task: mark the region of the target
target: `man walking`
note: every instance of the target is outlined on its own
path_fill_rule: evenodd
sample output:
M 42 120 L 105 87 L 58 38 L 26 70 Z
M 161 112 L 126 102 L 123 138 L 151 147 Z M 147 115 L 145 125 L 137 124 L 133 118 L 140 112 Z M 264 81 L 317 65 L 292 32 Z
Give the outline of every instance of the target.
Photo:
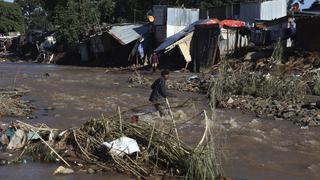
M 166 82 L 169 78 L 169 71 L 165 70 L 161 72 L 161 77 L 154 82 L 151 87 L 152 88 L 152 92 L 150 96 L 149 101 L 153 103 L 157 111 L 159 111 L 161 117 L 167 115 L 165 105 L 165 99 L 168 97 L 176 97 L 175 95 L 168 92 L 167 93 L 166 86 Z

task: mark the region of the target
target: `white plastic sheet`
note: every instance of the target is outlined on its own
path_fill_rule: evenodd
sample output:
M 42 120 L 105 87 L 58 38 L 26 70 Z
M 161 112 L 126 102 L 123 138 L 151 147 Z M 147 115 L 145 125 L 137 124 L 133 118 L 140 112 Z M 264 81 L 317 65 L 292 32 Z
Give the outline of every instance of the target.
M 131 138 L 126 137 L 122 137 L 120 138 L 115 140 L 109 143 L 108 142 L 104 142 L 103 145 L 104 145 L 109 148 L 110 148 L 110 154 L 112 155 L 123 156 L 126 154 L 132 154 L 136 152 L 140 152 L 140 149 L 137 143 L 137 141 Z

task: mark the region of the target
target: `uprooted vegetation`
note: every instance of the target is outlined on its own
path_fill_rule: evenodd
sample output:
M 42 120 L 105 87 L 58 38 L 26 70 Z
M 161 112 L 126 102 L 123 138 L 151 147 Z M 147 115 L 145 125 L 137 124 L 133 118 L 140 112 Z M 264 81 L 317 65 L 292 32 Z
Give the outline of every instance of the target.
M 209 119 L 205 111 L 200 116 L 204 118 L 206 122 L 206 128 L 200 143 L 194 147 L 186 144 L 180 140 L 178 134 L 173 133 L 175 128 L 142 121 L 134 123 L 124 120 L 125 118 L 117 116 L 111 118 L 91 119 L 80 127 L 68 129 L 64 131 L 50 128 L 45 125 L 40 125 L 36 127 L 22 122 L 13 123 L 12 127 L 15 131 L 19 129 L 25 132 L 31 132 L 35 138 L 31 138 L 25 145 L 20 156 L 13 161 L 18 163 L 24 153 L 28 153 L 37 160 L 46 161 L 56 161 L 57 158 L 66 165 L 76 169 L 86 169 L 94 166 L 97 171 L 105 171 L 114 170 L 124 173 L 130 173 L 137 177 L 144 179 L 152 179 L 156 177 L 175 177 L 189 179 L 214 179 L 222 174 L 221 165 L 222 155 L 215 138 L 218 137 L 213 120 Z M 128 137 L 137 141 L 140 151 L 133 153 L 117 152 L 118 150 L 112 146 L 110 147 L 104 146 L 105 142 L 110 142 L 123 137 Z
M 267 116 L 279 120 L 288 119 L 302 126 L 311 125 L 320 125 L 320 118 L 315 107 L 304 108 L 304 98 L 308 93 L 316 94 L 319 92 L 320 76 L 318 75 L 314 76 L 314 73 L 308 73 L 304 72 L 305 75 L 288 74 L 281 72 L 282 61 L 275 58 L 276 57 L 281 58 L 281 53 L 277 52 L 270 58 L 267 71 L 251 71 L 246 69 L 235 71 L 227 60 L 223 60 L 220 64 L 217 75 L 211 79 L 211 85 L 209 89 L 209 95 L 219 107 L 228 108 L 235 108 L 244 110 L 254 112 L 259 116 Z M 306 77 L 311 76 L 311 84 Z M 215 97 L 213 97 L 212 92 L 214 92 Z

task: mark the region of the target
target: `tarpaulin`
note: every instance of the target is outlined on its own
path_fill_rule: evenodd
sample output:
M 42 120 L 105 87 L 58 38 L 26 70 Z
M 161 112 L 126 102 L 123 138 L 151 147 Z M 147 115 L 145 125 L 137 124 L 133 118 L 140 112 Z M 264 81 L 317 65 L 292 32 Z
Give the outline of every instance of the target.
M 245 26 L 245 22 L 236 20 L 224 20 L 220 22 L 220 26 L 223 27 L 233 27 L 237 28 L 239 27 L 243 27 Z

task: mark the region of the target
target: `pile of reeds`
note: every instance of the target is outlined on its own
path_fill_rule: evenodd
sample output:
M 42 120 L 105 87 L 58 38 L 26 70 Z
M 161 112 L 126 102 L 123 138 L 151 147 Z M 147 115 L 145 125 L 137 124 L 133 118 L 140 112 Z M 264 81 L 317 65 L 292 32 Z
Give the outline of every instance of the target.
M 78 128 L 74 128 L 63 131 L 40 130 L 30 125 L 23 124 L 21 125 L 30 128 L 34 132 L 38 132 L 43 137 L 42 140 L 36 143 L 30 143 L 24 148 L 29 152 L 37 159 L 48 160 L 52 160 L 58 158 L 69 166 L 78 166 L 80 161 L 81 164 L 94 165 L 107 170 L 112 168 L 120 172 L 130 172 L 137 177 L 145 179 L 155 176 L 163 176 L 178 177 L 188 179 L 214 179 L 220 175 L 221 171 L 221 164 L 220 157 L 217 157 L 214 141 L 211 133 L 213 124 L 204 111 L 206 122 L 206 129 L 202 139 L 197 147 L 193 148 L 179 140 L 177 132 L 175 128 L 159 126 L 155 123 L 151 124 L 141 121 L 135 124 L 122 120 L 121 113 L 119 113 L 120 117 L 95 119 L 90 120 Z M 124 136 L 129 137 L 134 139 L 138 142 L 141 152 L 130 155 L 126 155 L 123 157 L 112 155 L 106 147 L 101 144 L 104 142 L 109 142 Z M 47 141 L 46 146 L 42 144 Z M 50 139 L 54 139 L 53 143 Z

